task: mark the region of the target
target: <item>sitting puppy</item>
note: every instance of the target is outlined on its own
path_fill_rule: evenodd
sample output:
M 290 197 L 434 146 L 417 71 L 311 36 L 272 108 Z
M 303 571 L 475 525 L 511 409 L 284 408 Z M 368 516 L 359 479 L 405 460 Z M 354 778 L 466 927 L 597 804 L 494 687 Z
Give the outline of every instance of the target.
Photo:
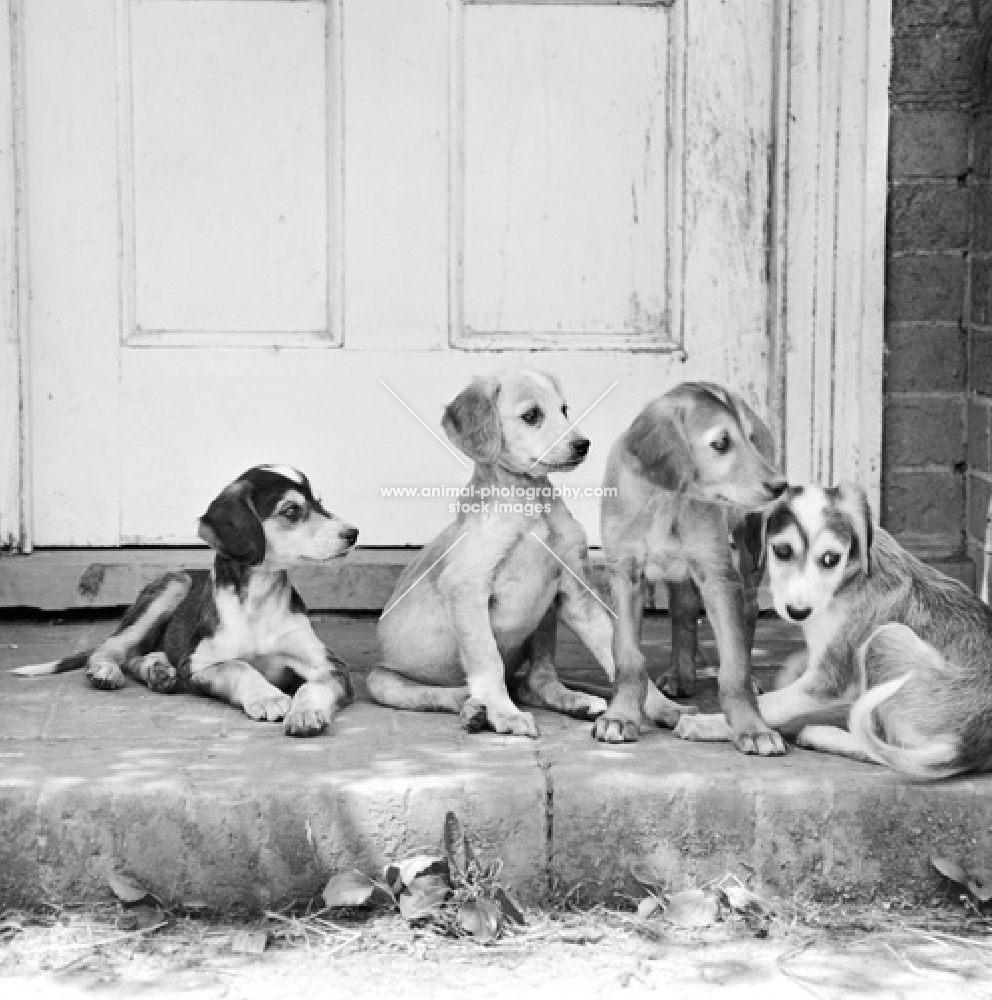
M 618 618 L 615 630 L 616 685 L 610 707 L 596 722 L 593 735 L 606 742 L 636 741 L 647 677 L 644 657 L 639 648 L 641 622 L 648 584 L 668 583 L 673 636 L 672 673 L 665 687 L 672 695 L 692 693 L 697 653 L 696 622 L 703 601 L 714 632 L 720 657 L 719 686 L 721 704 L 740 751 L 765 755 L 785 753 L 781 738 L 762 721 L 755 706 L 750 657 L 757 612 L 757 587 L 760 580 L 760 517 L 747 518 L 747 510 L 767 503 L 783 492 L 787 484 L 771 463 L 773 443 L 769 430 L 739 396 L 711 383 L 683 383 L 648 405 L 613 446 L 607 464 L 602 515 L 602 536 L 609 584 Z M 693 719 L 683 716 L 677 731 L 685 738 L 693 738 Z
M 510 697 L 507 680 L 516 680 L 516 701 L 592 719 L 607 707 L 603 699 L 570 690 L 558 681 L 554 661 L 557 615 L 580 637 L 612 679 L 612 619 L 590 587 L 586 535 L 549 483 L 548 473 L 573 469 L 585 459 L 591 442 L 567 421 L 567 408 L 556 379 L 535 371 L 515 371 L 471 383 L 445 410 L 442 424 L 451 441 L 476 462 L 468 500 L 462 504 L 456 521 L 438 536 L 403 573 L 378 625 L 384 664 L 368 676 L 369 695 L 381 704 L 406 709 L 460 713 L 470 730 L 488 725 L 498 733 L 538 736 L 533 714 L 520 710 Z M 672 726 L 684 709 L 655 692 L 654 710 Z
M 339 709 L 353 698 L 345 664 L 328 651 L 313 630 L 302 601 L 288 579 L 287 568 L 303 563 L 322 562 L 346 554 L 355 543 L 359 531 L 323 509 L 304 474 L 285 466 L 259 466 L 246 471 L 213 501 L 199 523 L 199 534 L 217 553 L 212 571 L 171 572 L 145 587 L 114 633 L 94 650 L 49 663 L 18 668 L 13 672 L 27 676 L 61 673 L 86 666 L 88 679 L 98 688 L 122 688 L 125 672 L 155 691 L 166 693 L 182 688 L 218 698 L 243 709 L 253 720 L 284 721 L 289 735 L 308 736 L 322 732 Z
M 859 487 L 847 485 L 837 488 L 795 487 L 767 514 L 766 527 L 769 579 L 778 615 L 801 624 L 806 642 L 805 667 L 791 684 L 757 699 L 767 723 L 786 732 L 797 732 L 799 746 L 880 762 L 914 779 L 934 779 L 988 767 L 992 761 L 992 611 L 965 586 L 913 557 L 882 529 L 873 529 L 866 495 Z M 723 727 L 718 716 L 699 716 L 700 727 L 716 736 Z M 848 722 L 848 729 L 809 722 Z

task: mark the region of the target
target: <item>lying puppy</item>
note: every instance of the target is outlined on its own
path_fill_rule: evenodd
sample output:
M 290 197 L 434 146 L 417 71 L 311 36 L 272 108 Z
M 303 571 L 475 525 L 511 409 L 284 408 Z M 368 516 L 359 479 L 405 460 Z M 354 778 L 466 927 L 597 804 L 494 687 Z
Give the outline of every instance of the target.
M 988 767 L 992 760 L 992 611 L 966 587 L 913 557 L 882 529 L 873 529 L 867 497 L 859 487 L 849 485 L 828 489 L 812 486 L 792 488 L 767 516 L 766 527 L 769 576 L 777 614 L 802 626 L 807 648 L 793 683 L 757 699 L 766 722 L 786 732 L 798 732 L 797 743 L 808 748 L 877 761 L 915 779 L 934 779 Z M 702 726 L 720 730 L 718 717 L 699 717 Z M 843 724 L 849 715 L 848 729 L 807 722 L 826 719 Z
M 86 666 L 88 679 L 99 689 L 122 688 L 125 672 L 158 692 L 169 693 L 181 688 L 218 698 L 243 709 L 253 720 L 284 721 L 289 735 L 308 736 L 322 732 L 339 709 L 353 698 L 345 664 L 326 648 L 311 627 L 304 604 L 288 580 L 287 569 L 305 562 L 322 562 L 346 554 L 355 543 L 359 531 L 322 508 L 305 475 L 285 466 L 259 466 L 246 471 L 213 501 L 199 523 L 199 536 L 217 551 L 213 571 L 171 572 L 144 588 L 113 634 L 94 650 L 49 663 L 18 668 L 13 672 L 27 676 L 61 673 Z
M 369 693 L 380 704 L 407 709 L 459 713 L 471 730 L 487 725 L 499 733 L 538 736 L 535 719 L 512 702 L 506 680 L 516 681 L 516 701 L 591 719 L 607 708 L 603 699 L 568 689 L 558 680 L 553 659 L 558 615 L 584 643 L 613 679 L 611 614 L 590 589 L 586 534 L 549 483 L 548 473 L 573 469 L 585 459 L 591 442 L 567 421 L 567 408 L 556 379 L 535 371 L 515 371 L 471 383 L 445 410 L 442 424 L 450 439 L 476 463 L 467 500 L 454 523 L 429 544 L 403 574 L 380 620 L 378 634 L 385 664 L 368 675 Z M 673 726 L 684 709 L 655 692 L 657 714 Z
M 683 383 L 648 405 L 613 446 L 607 464 L 602 515 L 602 536 L 609 584 L 618 618 L 615 630 L 616 685 L 608 711 L 595 723 L 594 736 L 608 742 L 635 741 L 648 678 L 639 645 L 641 622 L 648 584 L 669 583 L 673 638 L 672 673 L 665 688 L 672 694 L 685 695 L 692 693 L 698 652 L 696 630 L 701 601 L 712 625 L 720 656 L 719 685 L 721 705 L 740 751 L 765 755 L 784 753 L 782 739 L 762 721 L 755 705 L 750 658 L 757 611 L 757 587 L 760 580 L 760 518 L 747 519 L 748 508 L 760 507 L 781 494 L 787 484 L 772 464 L 773 442 L 769 430 L 739 396 L 711 383 Z M 693 738 L 693 719 L 682 717 L 678 731 L 685 738 Z

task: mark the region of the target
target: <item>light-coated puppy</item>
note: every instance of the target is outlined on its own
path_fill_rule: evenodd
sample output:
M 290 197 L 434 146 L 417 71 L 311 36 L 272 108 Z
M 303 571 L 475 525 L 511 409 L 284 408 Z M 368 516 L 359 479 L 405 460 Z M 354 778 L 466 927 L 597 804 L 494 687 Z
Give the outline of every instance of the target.
M 538 736 L 534 717 L 511 700 L 510 689 L 518 703 L 593 719 L 607 708 L 604 699 L 568 689 L 557 678 L 554 661 L 556 624 L 559 616 L 587 646 L 612 680 L 612 618 L 591 587 L 585 534 L 549 481 L 549 473 L 572 470 L 586 458 L 591 443 L 568 419 L 567 406 L 556 378 L 540 372 L 516 370 L 473 382 L 446 407 L 442 424 L 450 439 L 475 462 L 473 475 L 456 520 L 426 547 L 402 575 L 377 628 L 384 664 L 370 673 L 367 686 L 374 701 L 397 708 L 460 713 L 469 729 L 491 728 L 500 733 Z M 670 726 L 684 710 L 657 692 L 656 712 L 667 711 Z
M 855 485 L 794 487 L 771 509 L 765 525 L 770 586 L 778 615 L 801 625 L 807 647 L 799 662 L 789 666 L 793 682 L 757 699 L 764 719 L 778 730 L 797 733 L 798 744 L 812 749 L 874 760 L 912 778 L 930 780 L 988 767 L 992 760 L 992 611 L 966 587 L 913 557 L 884 530 L 873 526 L 865 492 Z M 699 717 L 704 727 L 715 717 Z
M 669 587 L 673 637 L 672 670 L 663 690 L 680 697 L 692 693 L 697 655 L 697 618 L 703 604 L 712 625 L 720 657 L 719 680 L 720 699 L 738 748 L 745 753 L 784 754 L 782 739 L 763 722 L 755 706 L 750 656 L 758 608 L 756 591 L 760 578 L 760 519 L 747 514 L 778 496 L 787 484 L 772 462 L 774 440 L 763 422 L 738 395 L 712 383 L 682 383 L 648 405 L 615 443 L 608 459 L 602 513 L 602 538 L 613 605 L 618 614 L 614 647 L 616 674 L 614 695 L 607 712 L 596 721 L 594 734 L 604 742 L 636 741 L 648 677 L 638 641 L 648 586 L 665 582 Z M 685 739 L 696 739 L 692 716 L 682 716 L 675 731 Z

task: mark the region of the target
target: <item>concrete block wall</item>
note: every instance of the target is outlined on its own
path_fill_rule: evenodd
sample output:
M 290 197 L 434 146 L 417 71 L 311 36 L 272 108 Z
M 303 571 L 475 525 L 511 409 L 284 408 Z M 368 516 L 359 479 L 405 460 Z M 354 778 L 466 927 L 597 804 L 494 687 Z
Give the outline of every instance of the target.
M 992 388 L 982 402 L 975 384 L 982 348 L 978 340 L 979 323 L 990 321 L 976 306 L 981 287 L 990 286 L 989 221 L 989 119 L 980 109 L 976 70 L 984 20 L 992 11 L 992 0 L 893 0 L 893 42 L 890 105 L 889 195 L 887 229 L 886 362 L 882 523 L 919 555 L 940 559 L 976 553 L 971 543 L 974 510 L 992 485 L 988 434 Z M 984 466 L 976 436 L 985 419 Z M 986 357 L 992 362 L 992 336 L 987 329 Z

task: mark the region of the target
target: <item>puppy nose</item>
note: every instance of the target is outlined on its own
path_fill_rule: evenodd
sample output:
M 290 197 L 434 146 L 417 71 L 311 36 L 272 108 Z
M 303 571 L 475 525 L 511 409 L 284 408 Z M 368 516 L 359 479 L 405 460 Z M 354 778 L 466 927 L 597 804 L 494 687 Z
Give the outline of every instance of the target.
M 572 442 L 572 450 L 578 455 L 583 457 L 588 453 L 591 443 L 589 439 L 581 438 Z
M 339 535 L 342 539 L 350 544 L 354 544 L 358 537 L 360 531 L 356 528 L 350 526 L 339 531 Z
M 786 611 L 790 618 L 795 621 L 802 621 L 809 617 L 811 610 L 810 608 L 797 608 L 791 605 L 786 605 Z
M 772 481 L 763 484 L 766 490 L 771 494 L 773 498 L 777 498 L 783 494 L 788 488 L 788 483 L 783 479 Z

